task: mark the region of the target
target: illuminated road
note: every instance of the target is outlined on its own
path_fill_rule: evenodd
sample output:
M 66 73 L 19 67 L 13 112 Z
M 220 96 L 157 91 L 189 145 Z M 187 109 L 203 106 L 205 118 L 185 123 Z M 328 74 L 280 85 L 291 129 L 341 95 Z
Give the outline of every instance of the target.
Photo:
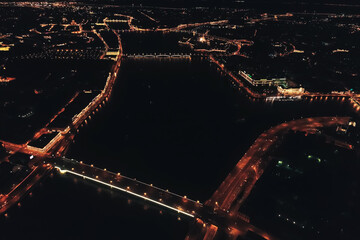
M 98 36 L 98 37 L 103 43 L 105 47 L 105 51 L 103 53 L 100 57 L 100 59 L 104 59 L 104 58 L 107 53 L 109 49 L 109 47 L 105 40 L 103 38 L 100 33 L 99 34 L 96 30 L 92 30 L 92 32 Z
M 175 27 L 171 28 L 157 28 L 156 31 L 166 32 L 169 31 L 179 31 L 187 28 L 203 26 L 208 25 L 220 25 L 225 24 L 229 22 L 228 20 L 220 20 L 218 21 L 212 21 L 199 23 L 185 24 L 181 24 Z
M 262 98 L 266 96 L 265 94 L 262 95 L 253 90 L 245 85 L 242 81 L 231 72 L 225 68 L 224 64 L 222 64 L 211 55 L 209 57 L 210 61 L 214 63 L 233 80 L 243 89 L 245 90 L 248 95 L 254 98 Z
M 38 166 L 34 166 L 33 171 L 26 177 L 22 183 L 16 186 L 7 194 L 0 199 L 0 213 L 4 212 L 12 205 L 21 199 L 31 188 L 34 185 L 45 175 L 52 169 L 52 165 L 45 165 L 40 162 L 42 158 L 53 156 L 63 156 L 74 138 L 76 131 L 84 122 L 86 123 L 88 118 L 98 110 L 110 97 L 121 63 L 122 53 L 123 54 L 121 40 L 119 34 L 113 30 L 118 39 L 119 47 L 119 51 L 108 77 L 104 88 L 81 112 L 74 117 L 72 121 L 65 129 L 61 131 L 42 149 L 28 145 L 29 141 L 25 144 L 15 144 L 4 141 L 2 141 L 6 150 L 13 153 L 16 152 L 20 152 L 36 156 L 35 159 L 39 159 Z M 76 98 L 77 94 L 69 101 L 71 102 Z M 34 138 L 39 136 L 41 134 L 35 134 Z M 62 112 L 61 110 L 56 116 Z M 39 130 L 44 132 L 44 129 Z M 50 120 L 53 121 L 55 117 Z
M 315 118 L 306 118 L 283 123 L 271 128 L 260 135 L 219 188 L 207 202 L 204 206 L 201 203 L 156 187 L 122 175 L 110 172 L 105 169 L 101 169 L 72 160 L 62 158 L 49 160 L 50 163 L 63 174 L 73 175 L 110 188 L 116 190 L 123 192 L 151 203 L 194 219 L 194 226 L 195 230 L 186 237 L 186 240 L 197 240 L 195 239 L 212 240 L 217 236 L 218 229 L 225 230 L 229 239 L 236 239 L 239 235 L 244 236 L 249 230 L 266 239 L 277 239 L 251 224 L 249 218 L 238 212 L 240 206 L 250 193 L 253 187 L 262 174 L 269 162 L 267 155 L 271 150 L 279 144 L 282 137 L 291 130 L 305 132 L 310 134 L 315 132 L 320 128 L 346 124 L 350 121 L 350 117 L 317 117 Z
M 41 164 L 40 166 L 34 167 L 30 174 L 25 178 L 7 194 L 3 196 L 0 200 L 0 214 L 4 213 L 5 212 L 12 206 L 21 200 L 21 199 L 32 187 L 34 185 L 42 179 L 42 177 L 49 173 L 52 169 L 52 166 L 49 164 Z
M 229 20 L 223 20 L 208 22 L 197 23 L 187 24 L 181 24 L 175 27 L 169 28 L 145 29 L 138 27 L 132 24 L 134 19 L 132 16 L 119 14 L 119 16 L 127 18 L 127 20 L 123 20 L 109 19 L 105 18 L 103 23 L 112 22 L 127 22 L 131 31 L 146 32 L 178 32 L 183 31 L 188 28 L 209 25 L 220 25 L 227 24 Z M 270 96 L 264 93 L 260 93 L 245 84 L 241 77 L 226 69 L 225 65 L 216 60 L 212 54 L 211 56 L 212 50 L 199 49 L 195 51 L 197 51 L 209 57 L 210 61 L 214 63 L 225 73 L 241 88 L 247 93 L 250 97 L 260 99 L 268 97 L 272 97 L 287 96 L 280 93 Z M 347 99 L 355 111 L 358 112 L 360 111 L 360 94 L 356 94 L 348 92 L 338 93 L 339 92 L 325 93 L 310 92 L 306 92 L 301 94 L 297 94 L 296 97 L 302 97 L 306 98 L 315 99 L 319 98 L 320 100 L 324 99 L 325 100 L 337 98 L 337 97 Z M 229 44 L 236 46 L 238 50 L 228 55 L 237 55 L 241 56 L 246 57 L 241 54 L 241 50 L 242 46 L 249 46 L 253 45 L 253 41 L 245 39 L 229 39 L 221 37 L 210 35 L 206 32 L 203 36 L 210 40 L 214 40 L 223 41 Z M 142 58 L 145 57 L 158 57 L 154 54 L 148 54 L 145 56 L 139 55 L 133 56 L 136 57 Z M 295 50 L 295 47 L 290 43 L 291 50 L 283 55 L 287 55 Z M 285 14 L 286 15 L 279 15 L 277 16 L 289 16 Z M 192 34 L 197 34 L 194 30 Z
M 119 48 L 119 53 L 116 58 L 115 62 L 111 69 L 104 88 L 81 112 L 74 117 L 72 122 L 65 130 L 61 132 L 46 145 L 42 150 L 46 152 L 51 152 L 57 156 L 61 156 L 67 148 L 71 141 L 68 141 L 73 138 L 76 131 L 84 122 L 87 123 L 87 118 L 89 118 L 91 114 L 95 114 L 95 111 L 108 101 L 110 96 L 121 64 L 122 50 L 121 40 L 119 34 L 115 31 L 113 31 L 118 38 Z
M 240 207 L 244 201 L 249 195 L 253 187 L 262 174 L 269 162 L 268 153 L 278 145 L 283 136 L 291 130 L 305 132 L 310 134 L 316 132 L 318 128 L 328 127 L 345 124 L 348 124 L 350 117 L 317 117 L 315 118 L 308 118 L 295 120 L 281 124 L 271 128 L 260 135 L 215 192 L 211 198 L 205 203 L 204 208 L 213 209 L 214 215 L 210 216 L 210 221 L 205 221 L 204 218 L 200 219 L 196 219 L 194 226 L 195 230 L 189 232 L 185 240 L 210 240 L 215 238 L 219 226 L 226 231 L 228 239 L 237 239 L 238 236 L 244 236 L 249 230 L 266 239 L 277 239 L 251 224 L 249 218 L 238 212 Z
M 29 144 L 16 144 L 9 142 L 5 141 L 1 141 L 8 152 L 13 153 L 19 152 L 27 154 L 36 156 L 41 157 L 50 156 L 47 153 L 42 151 L 42 149 L 28 145 Z
M 262 235 L 267 235 L 265 233 L 250 224 L 248 218 L 240 213 L 238 214 L 230 215 L 226 212 L 219 210 L 215 211 L 211 208 L 205 207 L 199 201 L 195 201 L 188 198 L 154 186 L 129 177 L 124 176 L 119 173 L 114 173 L 107 170 L 98 168 L 92 165 L 88 165 L 71 159 L 61 158 L 55 159 L 47 159 L 48 163 L 54 166 L 60 174 L 64 174 L 89 181 L 109 188 L 115 191 L 119 191 L 128 194 L 133 197 L 141 199 L 154 205 L 187 217 L 194 220 L 195 226 L 201 228 L 200 235 L 204 235 L 204 239 L 211 240 L 216 236 L 218 228 L 230 228 L 239 233 L 246 233 L 249 229 Z M 201 239 L 198 234 L 187 239 Z
M 156 187 L 151 184 L 147 184 L 137 180 L 115 173 L 89 165 L 73 160 L 62 158 L 53 160 L 55 161 L 49 160 L 61 174 L 69 174 L 86 179 L 111 188 L 117 190 L 127 193 L 135 197 L 143 199 L 161 207 L 166 208 L 170 210 L 193 218 L 198 210 L 203 207 L 200 202 L 189 199 L 185 196 L 181 196 L 163 189 Z
M 319 128 L 333 126 L 339 124 L 346 124 L 350 119 L 346 117 L 324 117 L 301 119 L 283 123 L 268 130 L 261 134 L 237 164 L 208 201 L 203 205 L 199 202 L 130 178 L 72 160 L 62 158 L 72 141 L 78 129 L 109 100 L 121 63 L 123 52 L 119 33 L 113 30 L 118 39 L 119 45 L 119 50 L 107 79 L 104 89 L 79 113 L 73 118 L 71 123 L 64 129 L 58 130 L 58 134 L 42 149 L 30 146 L 29 141 L 25 144 L 20 145 L 7 142 L 3 142 L 6 149 L 12 152 L 20 152 L 36 156 L 40 160 L 50 157 L 49 164 L 39 163 L 25 179 L 0 199 L 0 213 L 4 213 L 8 208 L 18 201 L 45 175 L 55 167 L 61 173 L 83 178 L 90 181 L 125 193 L 194 219 L 194 232 L 189 234 L 186 239 L 199 239 L 210 240 L 215 238 L 219 228 L 225 229 L 229 239 L 235 239 L 240 235 L 245 235 L 247 231 L 251 230 L 266 239 L 275 239 L 268 234 L 250 224 L 250 219 L 237 211 L 249 195 L 253 187 L 264 171 L 269 162 L 268 153 L 278 145 L 282 137 L 291 130 L 313 133 Z M 325 100 L 336 97 L 343 100 L 350 99 L 355 109 L 360 110 L 359 95 L 350 92 L 325 94 L 306 92 L 300 96 L 315 99 Z M 248 87 L 237 75 L 228 70 L 214 56 L 209 55 L 210 61 L 214 63 L 253 98 L 265 98 L 267 94 L 261 94 Z M 228 23 L 223 21 L 189 24 L 182 24 L 174 28 L 158 29 L 154 31 L 179 31 L 190 27 Z M 242 44 L 253 44 L 246 40 L 234 40 L 222 39 L 217 37 L 207 36 L 209 38 L 229 42 L 239 47 L 234 54 L 239 56 Z M 133 56 L 134 57 L 189 57 L 193 54 L 149 54 Z M 148 29 L 141 29 L 132 25 L 133 17 L 128 17 L 129 28 L 135 31 L 153 31 Z M 35 140 L 47 131 L 48 124 L 33 136 Z M 105 56 L 109 47 L 99 33 L 95 32 L 105 45 L 105 52 L 101 57 Z M 50 123 L 60 114 L 64 111 L 64 107 L 51 119 Z M 104 23 L 115 21 L 104 19 Z M 77 96 L 78 92 L 70 101 L 70 104 Z
M 268 163 L 268 159 L 266 156 L 270 150 L 279 143 L 283 135 L 289 132 L 290 130 L 311 133 L 315 133 L 318 128 L 334 126 L 348 123 L 350 119 L 349 117 L 318 117 L 316 118 L 306 118 L 283 123 L 271 128 L 260 135 L 254 143 L 241 159 L 231 173 L 227 177 L 213 195 L 206 203 L 209 206 L 227 211 L 237 212 L 240 206 L 247 197 L 255 183 L 259 179 Z M 237 199 L 240 194 L 242 194 L 241 198 Z
M 183 53 L 162 53 L 146 54 L 142 53 L 144 54 L 124 54 L 124 57 L 133 58 L 172 58 L 191 59 L 192 56 L 204 56 L 201 54 Z

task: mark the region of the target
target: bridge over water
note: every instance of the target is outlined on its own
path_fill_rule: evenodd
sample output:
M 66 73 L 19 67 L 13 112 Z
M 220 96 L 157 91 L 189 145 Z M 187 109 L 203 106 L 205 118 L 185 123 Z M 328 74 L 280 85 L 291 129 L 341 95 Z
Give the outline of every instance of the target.
M 144 183 L 136 179 L 124 176 L 119 173 L 110 172 L 106 169 L 101 169 L 92 165 L 88 165 L 72 159 L 68 159 L 63 157 L 64 158 L 49 159 L 48 161 L 62 174 L 67 174 L 87 180 L 114 190 L 126 193 L 134 197 L 139 198 L 165 209 L 185 216 L 191 219 L 194 219 L 196 226 L 200 224 L 201 228 L 207 229 L 206 226 L 220 227 L 225 229 L 229 226 L 232 226 L 245 232 L 251 229 L 258 232 L 261 231 L 251 225 L 248 217 L 238 211 L 238 213 L 229 215 L 229 211 L 225 211 L 204 205 L 198 201 L 191 200 L 185 196 L 181 196 L 167 190 L 156 187 L 151 184 Z
M 119 173 L 114 173 L 107 170 L 98 168 L 72 159 L 58 158 L 54 160 L 51 160 L 55 168 L 62 174 L 70 174 L 108 187 L 112 189 L 124 192 L 135 197 L 143 199 L 161 207 L 165 208 L 177 213 L 193 218 L 198 214 L 203 207 L 203 203 L 189 199 L 185 196 L 181 196 L 171 192 L 137 180 L 135 179 L 124 176 Z
M 129 58 L 187 58 L 189 59 L 194 56 L 199 56 L 199 57 L 203 56 L 203 54 L 197 53 L 137 53 L 133 54 L 125 54 L 122 56 Z

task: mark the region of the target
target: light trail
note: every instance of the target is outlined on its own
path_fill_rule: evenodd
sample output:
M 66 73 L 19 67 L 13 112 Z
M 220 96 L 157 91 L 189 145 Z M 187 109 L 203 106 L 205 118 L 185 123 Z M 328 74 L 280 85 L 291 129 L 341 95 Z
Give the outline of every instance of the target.
M 59 170 L 59 172 L 63 174 L 68 173 L 81 177 L 85 179 L 89 179 L 90 180 L 116 189 L 127 193 L 132 195 L 138 197 L 156 204 L 174 211 L 178 213 L 181 213 L 187 216 L 194 218 L 195 216 L 186 212 L 159 202 L 141 195 L 130 191 L 126 189 L 121 188 L 105 182 L 98 180 L 94 178 L 89 177 L 85 175 L 77 173 L 73 171 L 68 170 L 64 170 L 59 167 L 56 166 L 55 168 Z

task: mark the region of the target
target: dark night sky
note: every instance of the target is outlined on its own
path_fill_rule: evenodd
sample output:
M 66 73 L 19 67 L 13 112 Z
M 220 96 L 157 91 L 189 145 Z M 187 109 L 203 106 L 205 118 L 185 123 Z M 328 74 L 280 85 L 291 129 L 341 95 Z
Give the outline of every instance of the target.
M 299 1 L 293 0 L 76 0 L 88 3 L 104 3 L 120 5 L 130 5 L 134 4 L 136 6 L 149 6 L 172 7 L 180 8 L 183 7 L 219 7 L 242 8 L 257 8 L 265 10 L 267 9 L 278 10 L 289 7 L 292 9 L 296 8 L 303 9 L 303 10 L 309 8 L 309 10 L 314 7 L 318 7 L 325 4 L 336 4 L 349 5 L 344 8 L 351 8 L 355 5 L 360 8 L 360 0 L 303 0 Z
M 135 3 L 139 4 L 140 3 L 154 5 L 170 5 L 168 6 L 175 5 L 189 6 L 210 5 L 216 5 L 220 6 L 233 5 L 240 5 L 244 3 L 255 4 L 259 4 L 264 3 L 268 4 L 275 3 L 314 3 L 336 3 L 341 4 L 339 3 L 346 4 L 360 4 L 359 0 L 303 0 L 299 1 L 289 0 L 126 0 L 128 1 L 120 0 L 91 0 L 94 1 L 112 2 L 114 3 L 121 4 L 124 2 Z
M 67 1 L 77 2 L 100 3 L 109 3 L 121 5 L 127 5 L 133 3 L 137 5 L 139 4 L 157 6 L 165 6 L 172 7 L 170 6 L 183 7 L 206 6 L 240 6 L 246 4 L 254 5 L 261 4 L 266 4 L 285 3 L 289 4 L 296 3 L 301 3 L 322 4 L 326 3 L 335 4 L 352 4 L 360 5 L 359 0 L 302 0 L 298 1 L 294 0 L 62 0 L 62 2 Z M 26 1 L 24 0 L 0 0 L 0 2 L 11 1 Z M 58 0 L 46 0 L 55 2 Z

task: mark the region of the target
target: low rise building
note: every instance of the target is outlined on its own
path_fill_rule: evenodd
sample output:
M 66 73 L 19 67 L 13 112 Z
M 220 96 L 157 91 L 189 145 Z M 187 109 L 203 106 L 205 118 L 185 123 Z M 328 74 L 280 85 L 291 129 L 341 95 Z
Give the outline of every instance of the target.
M 275 77 L 269 78 L 271 77 L 255 79 L 249 74 L 244 71 L 239 70 L 239 75 L 243 77 L 246 80 L 252 85 L 257 87 L 260 86 L 270 87 L 271 86 L 282 86 L 286 88 L 288 85 L 286 77 Z
M 298 95 L 303 95 L 305 92 L 305 88 L 301 87 L 297 88 L 284 88 L 280 86 L 277 87 L 278 92 L 284 95 L 289 95 L 293 96 Z

